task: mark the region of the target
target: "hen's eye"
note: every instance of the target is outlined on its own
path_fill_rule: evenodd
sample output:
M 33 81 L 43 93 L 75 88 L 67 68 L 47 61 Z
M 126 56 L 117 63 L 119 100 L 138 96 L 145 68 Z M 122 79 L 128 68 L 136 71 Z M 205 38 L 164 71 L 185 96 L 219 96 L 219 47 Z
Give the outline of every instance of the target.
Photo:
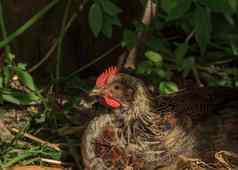
M 115 90 L 119 90 L 120 89 L 119 85 L 115 85 L 114 88 Z

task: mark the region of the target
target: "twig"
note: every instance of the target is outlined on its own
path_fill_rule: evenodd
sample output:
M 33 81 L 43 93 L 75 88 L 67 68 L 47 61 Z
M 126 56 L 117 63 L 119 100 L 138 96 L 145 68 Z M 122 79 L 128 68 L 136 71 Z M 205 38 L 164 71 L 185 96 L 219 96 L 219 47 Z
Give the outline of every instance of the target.
M 138 51 L 142 49 L 147 35 L 145 32 L 139 32 L 137 36 L 137 41 L 136 46 L 129 51 L 129 54 L 124 65 L 125 68 L 128 68 L 135 69 L 136 62 L 136 58 L 138 55 Z M 146 25 L 150 25 L 152 19 L 156 14 L 156 3 L 152 2 L 152 0 L 148 0 L 145 9 L 144 14 L 142 18 L 142 23 Z
M 38 63 L 33 66 L 28 70 L 30 73 L 34 71 L 42 65 L 53 53 L 56 49 L 57 45 L 57 41 L 55 40 L 53 43 L 53 44 L 50 49 L 45 56 L 45 57 L 42 58 Z
M 96 63 L 113 52 L 115 50 L 120 47 L 121 44 L 120 43 L 116 45 L 101 55 L 87 64 L 78 69 L 66 77 L 61 79 L 63 80 L 61 81 L 65 81 L 69 79 L 82 71 L 86 69 L 92 65 Z
M 58 81 L 60 77 L 60 70 L 61 72 L 60 68 L 61 64 L 62 52 L 62 47 L 65 33 L 65 29 L 67 22 L 66 24 L 68 17 L 71 4 L 72 1 L 70 0 L 68 0 L 66 5 L 64 14 L 61 28 L 58 40 L 57 47 L 57 53 L 56 60 L 57 58 L 56 65 L 56 80 Z
M 40 161 L 45 162 L 51 164 L 58 165 L 69 166 L 73 166 L 73 164 L 72 163 L 64 162 L 56 160 L 44 158 L 40 158 Z
M 47 53 L 38 63 L 31 67 L 28 71 L 31 72 L 35 71 L 37 69 L 51 56 L 56 49 L 57 45 L 57 40 L 55 40 L 54 39 L 53 44 Z M 69 20 L 66 26 L 65 27 L 65 33 L 66 33 L 72 24 L 75 19 L 77 18 L 77 14 L 75 13 L 74 13 Z
M 192 31 L 187 37 L 185 40 L 185 43 L 189 43 L 190 39 L 193 37 L 194 33 L 194 31 Z
M 61 149 L 60 149 L 58 144 L 53 144 L 39 138 L 32 135 L 28 133 L 26 133 L 24 131 L 23 136 L 36 142 L 40 143 L 49 147 L 56 150 L 57 151 L 61 151 Z M 15 128 L 13 128 L 9 129 L 9 130 L 15 133 L 20 133 L 20 132 L 19 130 Z

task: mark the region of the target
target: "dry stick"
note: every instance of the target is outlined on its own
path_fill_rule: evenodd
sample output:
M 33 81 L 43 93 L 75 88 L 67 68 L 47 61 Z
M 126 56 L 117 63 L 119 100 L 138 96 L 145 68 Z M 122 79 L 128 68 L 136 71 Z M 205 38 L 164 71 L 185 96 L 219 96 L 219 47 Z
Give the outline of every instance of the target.
M 50 164 L 58 165 L 67 166 L 73 166 L 73 164 L 72 163 L 64 162 L 56 160 L 44 158 L 40 158 L 40 161 Z
M 57 151 L 61 151 L 61 149 L 60 149 L 58 144 L 56 144 L 50 143 L 46 141 L 32 135 L 28 133 L 25 133 L 24 131 L 23 136 L 36 142 L 40 143 L 49 147 L 56 150 Z M 20 130 L 19 130 L 15 128 L 12 128 L 9 130 L 15 133 L 20 133 Z
M 137 36 L 137 41 L 136 46 L 129 51 L 129 54 L 124 65 L 124 68 L 128 68 L 135 69 L 136 62 L 136 58 L 138 55 L 138 50 L 139 50 L 143 47 L 147 34 L 148 33 L 143 32 L 139 32 Z M 150 25 L 152 19 L 156 14 L 156 3 L 152 2 L 152 0 L 148 0 L 145 9 L 144 14 L 142 18 L 142 23 L 148 26 L 149 25 Z

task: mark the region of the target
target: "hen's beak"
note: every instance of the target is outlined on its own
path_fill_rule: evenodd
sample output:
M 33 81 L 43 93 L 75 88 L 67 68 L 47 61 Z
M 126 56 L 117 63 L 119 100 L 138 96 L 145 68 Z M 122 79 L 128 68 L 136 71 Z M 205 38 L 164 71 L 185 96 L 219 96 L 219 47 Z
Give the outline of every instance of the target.
M 102 94 L 102 89 L 96 88 L 94 88 L 90 93 L 89 91 L 89 96 L 101 96 Z

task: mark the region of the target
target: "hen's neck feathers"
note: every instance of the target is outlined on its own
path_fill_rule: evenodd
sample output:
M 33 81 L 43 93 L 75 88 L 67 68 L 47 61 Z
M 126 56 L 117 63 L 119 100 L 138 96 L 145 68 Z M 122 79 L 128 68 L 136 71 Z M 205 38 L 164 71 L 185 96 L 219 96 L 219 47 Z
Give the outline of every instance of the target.
M 142 82 L 137 82 L 137 85 L 135 87 L 134 99 L 131 106 L 130 106 L 128 111 L 130 116 L 131 116 L 130 119 L 135 119 L 139 118 L 143 115 L 148 114 L 150 112 L 151 112 L 153 105 L 153 101 L 154 101 L 152 96 L 151 96 L 149 92 L 145 86 Z

